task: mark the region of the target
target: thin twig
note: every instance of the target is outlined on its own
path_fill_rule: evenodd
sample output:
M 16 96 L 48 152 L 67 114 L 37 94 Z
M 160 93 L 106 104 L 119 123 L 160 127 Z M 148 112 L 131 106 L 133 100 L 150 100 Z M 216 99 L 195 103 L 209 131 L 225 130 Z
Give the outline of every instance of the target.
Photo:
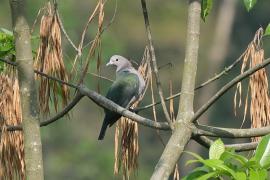
M 58 11 L 58 9 L 54 10 L 56 11 L 55 14 L 56 12 L 57 19 L 59 23 L 61 31 L 62 31 L 65 37 L 70 44 L 77 52 L 78 54 L 79 52 L 79 50 L 78 49 L 69 36 L 66 31 L 63 24 L 59 14 Z
M 208 108 L 212 106 L 214 102 L 216 102 L 219 98 L 236 84 L 244 79 L 248 77 L 252 74 L 268 65 L 270 62 L 270 58 L 269 58 L 265 60 L 260 64 L 259 64 L 239 75 L 232 80 L 224 86 L 205 104 L 195 113 L 192 119 L 193 122 L 197 120 Z
M 196 87 L 195 90 L 197 90 L 217 80 L 224 75 L 225 75 L 231 70 L 240 62 L 241 62 L 243 56 L 245 55 L 246 51 L 237 59 L 237 60 L 228 67 L 226 67 L 223 71 L 216 75 L 212 78 L 211 78 L 203 83 Z
M 243 57 L 245 52 L 235 61 L 229 66 L 227 67 L 222 71 L 213 77 L 211 78 L 199 85 L 194 89 L 195 91 L 200 89 L 219 79 L 223 76 L 225 75 L 231 70 L 240 62 L 241 62 L 242 57 Z M 159 101 L 154 103 L 153 103 L 145 106 L 136 108 L 136 111 L 139 111 L 150 108 L 153 106 L 157 105 L 161 103 L 161 101 Z M 171 96 L 165 98 L 165 101 L 167 101 L 174 98 L 179 97 L 181 94 L 181 92 L 174 94 Z
M 150 26 L 147 9 L 145 0 L 141 0 L 141 2 L 143 13 L 145 24 L 145 26 L 147 34 L 148 42 L 150 50 L 150 55 L 152 62 L 154 72 L 156 80 L 156 82 L 160 98 L 163 110 L 165 117 L 169 124 L 171 128 L 172 130 L 173 128 L 172 121 L 170 118 L 167 107 L 166 106 L 164 98 L 163 93 L 161 82 L 159 77 L 158 68 L 156 60 L 156 57 L 154 47 L 152 41 L 152 37 L 151 33 Z
M 40 14 L 45 8 L 44 7 L 39 9 L 33 24 L 31 28 L 31 32 L 30 30 L 31 34 L 35 31 L 34 30 L 35 26 L 40 15 Z
M 83 96 L 83 95 L 78 92 L 73 100 L 60 112 L 59 112 L 51 118 L 47 120 L 43 121 L 40 123 L 40 127 L 46 126 L 61 119 L 64 116 L 80 101 Z M 22 126 L 20 125 L 16 126 L 9 126 L 8 125 L 7 130 L 10 131 L 22 130 Z
M 111 26 L 112 22 L 113 23 L 116 16 L 118 5 L 118 0 L 115 0 L 115 6 L 114 13 L 111 19 L 107 25 L 103 28 L 100 34 L 101 36 L 103 33 L 104 32 Z M 82 49 L 86 48 L 87 46 L 91 44 L 94 40 L 92 40 L 90 41 L 84 45 Z
M 99 7 L 100 1 L 99 1 L 95 8 L 93 12 L 89 17 L 84 29 L 82 34 L 81 37 L 80 44 L 79 42 L 78 49 L 80 53 L 81 53 L 83 45 L 84 40 L 85 38 L 86 32 L 89 26 L 89 25 L 97 14 L 98 14 L 97 11 Z M 80 54 L 79 55 L 80 57 Z
M 62 84 L 65 85 L 66 85 L 73 88 L 78 89 L 78 86 L 75 85 L 71 83 L 63 81 L 63 80 L 53 77 L 37 70 L 34 70 L 35 73 L 47 78 Z M 5 62 L 5 63 L 13 66 L 17 66 L 18 65 L 14 62 L 0 58 L 0 61 Z
M 88 72 L 88 74 L 92 74 L 91 75 L 105 80 L 112 82 L 115 82 L 113 80 L 107 77 L 103 76 L 93 73 Z

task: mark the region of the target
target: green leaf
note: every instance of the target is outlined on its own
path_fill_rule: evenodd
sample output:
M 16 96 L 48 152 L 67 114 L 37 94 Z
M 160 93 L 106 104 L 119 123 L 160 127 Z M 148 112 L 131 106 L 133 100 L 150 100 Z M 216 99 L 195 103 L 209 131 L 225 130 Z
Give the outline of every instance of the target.
M 231 158 L 232 159 L 236 160 L 241 163 L 241 165 L 245 165 L 248 161 L 249 160 L 245 157 L 237 154 L 233 152 L 225 151 L 220 158 L 220 159 L 224 161 L 226 160 L 230 160 L 231 162 Z
M 224 162 L 220 160 L 216 159 L 207 159 L 209 160 L 205 160 L 201 161 L 203 164 L 212 168 L 214 169 L 212 170 L 217 170 L 221 171 L 226 172 L 235 178 L 236 176 L 234 170 L 233 170 L 224 164 Z
M 265 30 L 264 36 L 269 36 L 270 34 L 270 23 L 269 23 Z
M 218 174 L 218 172 L 212 172 L 201 176 L 195 179 L 198 180 L 207 180 L 212 177 L 216 177 Z
M 254 155 L 245 165 L 245 167 L 250 168 L 261 168 L 259 164 L 255 158 Z
M 199 160 L 203 160 L 203 158 L 197 154 L 192 152 L 186 151 L 184 152 L 187 153 L 191 155 L 197 159 Z
M 198 160 L 188 160 L 185 164 L 186 166 L 194 163 L 201 162 Z
M 259 170 L 250 169 L 249 179 L 252 180 L 265 180 L 267 179 L 267 175 L 268 175 L 266 170 L 265 169 Z
M 196 179 L 201 176 L 209 173 L 206 172 L 204 171 L 195 171 L 190 173 L 181 180 L 192 180 Z
M 197 178 L 205 174 L 208 174 L 209 172 L 209 168 L 205 166 L 200 166 L 202 167 L 198 167 L 192 170 L 192 172 L 191 172 L 186 176 L 181 180 L 192 180 Z
M 2 28 L 0 28 L 0 57 L 2 57 L 6 56 L 10 54 L 12 54 L 13 51 L 15 51 L 14 38 L 13 33 L 10 31 L 6 29 Z
M 204 22 L 205 20 L 207 15 L 208 15 L 212 8 L 213 0 L 202 0 L 201 5 L 201 17 L 203 20 Z
M 236 179 L 239 180 L 246 180 L 247 178 L 245 173 L 243 172 L 236 172 L 235 176 L 236 174 Z
M 254 7 L 257 2 L 257 0 L 243 0 L 245 6 L 248 12 Z
M 256 161 L 260 164 L 261 167 L 265 167 L 266 168 L 270 167 L 270 135 L 267 135 L 263 137 L 259 143 L 259 144 L 257 148 L 255 153 L 255 157 Z
M 221 139 L 216 140 L 210 147 L 209 152 L 209 158 L 212 159 L 219 159 L 221 155 L 222 155 L 225 150 L 225 147 Z

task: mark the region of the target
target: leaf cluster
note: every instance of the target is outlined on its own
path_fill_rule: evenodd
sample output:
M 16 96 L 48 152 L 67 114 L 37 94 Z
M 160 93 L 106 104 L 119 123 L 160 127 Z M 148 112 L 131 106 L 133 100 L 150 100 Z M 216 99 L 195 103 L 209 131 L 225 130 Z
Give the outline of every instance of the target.
M 12 32 L 6 29 L 2 28 L 0 28 L 0 58 L 3 58 L 7 56 L 11 56 L 15 55 L 15 48 L 14 37 Z M 2 72 L 3 71 L 5 67 L 3 62 L 0 62 L 0 72 Z
M 226 149 L 224 144 L 221 139 L 216 140 L 211 146 L 209 150 L 209 159 L 204 159 L 200 156 L 196 154 L 191 152 L 186 152 L 196 158 L 193 160 L 189 160 L 186 164 L 200 163 L 203 165 L 197 168 L 196 168 L 186 176 L 182 180 L 190 180 L 195 179 L 199 180 L 216 179 L 225 179 L 248 180 L 258 180 L 258 179 L 262 180 L 267 179 L 268 175 L 268 171 L 270 168 L 270 135 L 268 135 L 263 137 L 258 146 L 253 156 L 249 159 L 244 156 L 237 153 L 232 149 Z

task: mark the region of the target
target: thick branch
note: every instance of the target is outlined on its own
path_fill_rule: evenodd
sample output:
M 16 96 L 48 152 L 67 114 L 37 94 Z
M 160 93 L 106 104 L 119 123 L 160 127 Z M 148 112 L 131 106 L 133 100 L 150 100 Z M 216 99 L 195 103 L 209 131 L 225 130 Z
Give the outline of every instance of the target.
M 228 144 L 224 146 L 227 148 L 232 148 L 237 152 L 249 151 L 254 150 L 257 148 L 258 142 L 252 142 L 248 143 L 244 143 L 234 144 Z
M 246 143 L 230 144 L 225 144 L 225 147 L 228 148 L 232 148 L 237 152 L 241 152 L 246 151 L 255 150 L 258 144 L 257 142 L 249 142 L 251 143 Z M 207 148 L 209 148 L 213 142 L 212 140 L 206 137 L 202 136 L 198 137 L 199 136 L 194 136 L 193 139 L 198 143 L 203 146 Z
M 33 67 L 33 59 L 32 55 L 31 40 L 30 29 L 27 22 L 24 9 L 25 7 L 25 0 L 10 0 L 10 4 L 12 17 L 12 21 L 15 40 L 16 59 L 17 65 L 19 86 L 20 92 L 20 99 L 22 115 L 22 121 L 24 144 L 25 159 L 26 167 L 26 179 L 33 180 L 44 180 L 43 173 L 42 146 L 41 141 L 39 123 L 39 108 L 37 100 L 37 92 L 35 86 L 34 74 Z
M 263 136 L 270 133 L 270 126 L 258 128 L 241 129 L 231 128 L 222 128 L 210 126 L 202 125 L 197 125 L 195 126 L 199 129 L 195 130 L 194 134 L 201 136 L 223 137 L 226 138 L 247 138 L 254 137 Z
M 158 122 L 145 118 L 134 113 L 120 106 L 101 95 L 83 86 L 80 86 L 79 88 L 79 92 L 88 97 L 94 102 L 98 105 L 109 110 L 116 112 L 128 118 L 137 122 L 142 125 L 157 129 L 165 130 L 169 130 L 170 128 L 168 124 L 169 123 Z
M 224 94 L 236 84 L 249 76 L 255 72 L 263 68 L 269 64 L 270 62 L 270 58 L 269 58 L 265 60 L 260 64 L 259 64 L 252 68 L 246 71 L 242 74 L 241 74 L 236 77 L 231 81 L 224 86 L 204 105 L 196 112 L 192 119 L 193 122 L 197 120 L 206 110 L 210 107 Z

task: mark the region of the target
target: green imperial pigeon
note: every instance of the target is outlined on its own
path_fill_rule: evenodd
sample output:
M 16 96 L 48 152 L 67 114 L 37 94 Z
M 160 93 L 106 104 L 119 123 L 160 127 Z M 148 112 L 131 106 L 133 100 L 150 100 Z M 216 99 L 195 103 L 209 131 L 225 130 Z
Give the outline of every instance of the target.
M 145 82 L 143 78 L 127 59 L 119 55 L 113 55 L 110 59 L 110 61 L 105 65 L 107 66 L 112 65 L 116 66 L 116 79 L 111 86 L 106 96 L 106 97 L 124 108 L 128 108 L 139 98 L 142 93 L 145 86 Z M 106 109 L 105 110 L 104 108 L 105 116 L 100 133 L 98 139 L 101 140 L 104 138 L 106 130 L 108 125 L 111 126 L 122 116 L 119 114 Z

